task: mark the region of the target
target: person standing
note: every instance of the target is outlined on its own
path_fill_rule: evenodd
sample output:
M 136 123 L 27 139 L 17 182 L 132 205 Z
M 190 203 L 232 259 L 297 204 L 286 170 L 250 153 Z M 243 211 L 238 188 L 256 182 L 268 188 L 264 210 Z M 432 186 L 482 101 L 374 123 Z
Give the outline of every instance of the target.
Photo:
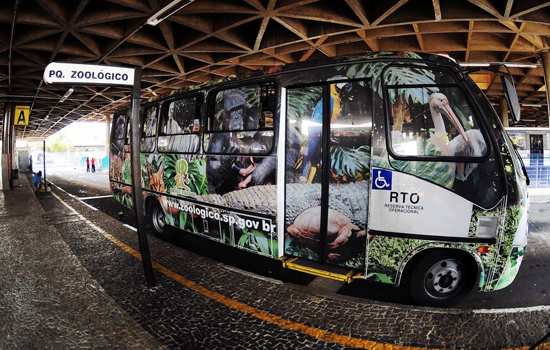
M 42 171 L 38 171 L 37 173 L 33 173 L 32 178 L 32 184 L 35 191 L 39 191 L 41 183 L 42 183 Z
M 95 163 L 96 161 L 94 157 L 92 157 L 91 160 L 91 167 L 92 173 L 95 173 L 96 169 L 95 167 Z
M 90 172 L 90 161 L 89 157 L 86 157 L 86 168 L 87 172 Z

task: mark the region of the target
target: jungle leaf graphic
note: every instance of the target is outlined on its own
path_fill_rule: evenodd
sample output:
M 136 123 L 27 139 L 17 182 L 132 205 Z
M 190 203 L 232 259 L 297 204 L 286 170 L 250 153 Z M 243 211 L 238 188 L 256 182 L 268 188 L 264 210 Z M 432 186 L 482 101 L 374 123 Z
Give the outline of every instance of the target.
M 247 247 L 247 243 L 249 242 L 249 234 L 247 230 L 245 229 L 243 229 L 243 234 L 240 238 L 237 244 L 238 247 Z
M 267 255 L 269 254 L 269 239 L 263 232 L 255 230 L 252 230 L 252 237 L 255 243 L 256 243 L 255 246 L 260 249 L 256 249 Z
M 206 173 L 206 161 L 203 159 L 196 159 L 191 161 L 189 165 L 188 172 L 189 180 L 190 180 L 189 184 L 191 191 L 197 194 L 201 195 L 208 194 L 208 187 Z
M 400 67 L 389 67 L 384 73 L 384 84 L 389 85 L 426 84 L 435 84 L 435 78 L 434 74 L 431 70 L 413 67 L 398 66 Z M 340 72 L 349 78 L 368 78 L 372 79 L 372 86 L 379 87 L 382 72 L 389 62 L 371 62 L 369 63 L 360 63 L 341 67 Z M 420 102 L 423 96 L 417 96 L 414 89 L 412 89 L 406 96 L 416 102 Z M 405 58 L 419 59 L 422 57 L 415 53 L 403 53 Z M 382 89 L 375 88 L 381 97 Z M 383 55 L 376 55 L 379 57 L 385 56 Z M 392 93 L 390 89 L 390 98 Z M 393 53 L 388 53 L 392 55 Z
M 179 214 L 179 226 L 181 229 L 185 229 L 186 224 L 187 220 L 187 213 L 186 213 L 182 211 Z
M 321 99 L 322 93 L 322 87 L 307 87 L 305 88 L 296 89 L 288 91 L 287 100 L 288 110 L 287 112 L 289 120 L 301 120 L 302 118 L 309 119 L 316 103 Z
M 330 151 L 331 163 L 331 171 L 337 176 L 345 176 L 357 179 L 366 178 L 369 173 L 370 151 L 370 147 L 365 145 L 359 147 L 355 149 L 354 149 L 337 145 L 331 147 Z

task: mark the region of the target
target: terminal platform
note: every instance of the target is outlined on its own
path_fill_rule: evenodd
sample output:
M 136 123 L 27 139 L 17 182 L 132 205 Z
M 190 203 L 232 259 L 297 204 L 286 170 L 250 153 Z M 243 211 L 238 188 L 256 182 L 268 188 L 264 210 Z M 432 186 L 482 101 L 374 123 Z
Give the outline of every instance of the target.
M 550 307 L 542 305 L 521 307 L 493 308 L 467 307 L 448 309 L 416 307 L 339 292 L 330 283 L 281 269 L 278 263 L 260 261 L 241 265 L 225 261 L 223 248 L 206 254 L 200 240 L 183 238 L 168 242 L 149 236 L 157 281 L 157 287 L 147 288 L 144 283 L 135 230 L 123 223 L 72 194 L 54 185 L 52 193 L 35 195 L 31 190 L 27 178 L 18 179 L 16 190 L 2 194 L 0 206 L 2 245 L 11 249 L 1 249 L 4 280 L 0 301 L 2 322 L 0 348 L 30 348 L 37 347 L 82 348 L 88 346 L 107 348 L 190 348 L 197 349 L 262 348 L 277 349 L 300 348 L 364 348 L 371 349 L 472 348 L 485 349 L 547 347 L 545 337 L 550 328 Z M 548 253 L 535 246 L 533 263 L 541 265 L 535 254 Z M 255 258 L 239 252 L 237 260 Z M 549 267 L 543 265 L 535 272 L 542 273 Z M 254 264 L 254 269 L 243 269 Z
M 63 348 L 132 348 L 155 349 L 162 344 L 141 327 L 138 322 L 107 293 L 102 286 L 88 271 L 63 237 L 61 224 L 76 220 L 74 216 L 61 214 L 53 210 L 44 210 L 32 190 L 26 177 L 19 177 L 12 192 L 0 192 L 0 256 L 2 280 L 0 287 L 0 349 Z

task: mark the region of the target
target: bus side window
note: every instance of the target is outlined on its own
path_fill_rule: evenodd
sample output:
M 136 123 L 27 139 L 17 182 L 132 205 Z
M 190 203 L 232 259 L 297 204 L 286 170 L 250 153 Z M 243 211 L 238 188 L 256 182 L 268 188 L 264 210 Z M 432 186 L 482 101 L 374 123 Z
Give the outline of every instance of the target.
M 484 137 L 480 131 L 476 114 L 470 106 L 465 96 L 458 86 L 438 86 L 434 84 L 420 87 L 414 86 L 409 87 L 405 85 L 388 89 L 391 132 L 390 136 L 392 148 L 396 155 L 411 157 L 456 157 L 479 158 L 487 155 L 487 145 Z
M 126 132 L 124 142 L 125 145 L 130 145 L 131 131 L 131 123 L 128 117 L 126 117 Z
M 276 106 L 276 86 L 271 83 L 260 85 L 251 85 L 217 91 L 209 95 L 210 107 L 207 124 L 208 128 L 204 141 L 207 153 L 214 154 L 234 154 L 265 155 L 270 153 L 273 148 L 274 140 L 274 113 Z
M 175 100 L 164 103 L 161 111 L 160 126 L 158 142 L 158 148 L 160 152 L 187 153 L 196 153 L 200 150 L 201 114 L 202 97 L 196 95 Z
M 126 134 L 125 136 L 127 118 L 126 114 L 120 113 L 122 114 L 115 114 L 113 118 L 113 122 L 111 136 L 111 152 L 116 155 L 122 154 L 124 148 L 125 140 Z
M 152 105 L 143 109 L 140 117 L 142 121 L 143 127 L 141 138 L 141 152 L 153 152 L 155 149 L 155 139 L 157 132 L 158 109 L 158 105 Z

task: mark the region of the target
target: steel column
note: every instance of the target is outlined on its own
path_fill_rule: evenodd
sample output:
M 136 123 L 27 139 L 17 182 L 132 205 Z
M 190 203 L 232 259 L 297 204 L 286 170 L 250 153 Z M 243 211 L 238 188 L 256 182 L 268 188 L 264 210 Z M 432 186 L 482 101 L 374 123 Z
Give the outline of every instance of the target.
M 2 133 L 2 148 L 0 164 L 1 174 L 1 181 L 0 186 L 2 190 L 9 190 L 11 187 L 11 167 L 13 147 L 12 148 L 13 143 L 12 140 L 14 131 L 13 122 L 13 104 L 8 102 L 4 104 L 3 128 Z
M 141 82 L 141 68 L 135 68 L 134 83 L 132 94 L 130 122 L 131 136 L 131 159 L 133 194 L 133 203 L 137 226 L 137 230 L 140 250 L 147 286 L 152 287 L 156 284 L 154 275 L 152 265 L 147 235 L 145 228 L 144 205 L 141 181 L 140 146 L 140 140 L 141 136 L 140 129 L 140 119 L 139 115 Z
M 500 111 L 502 123 L 504 127 L 509 127 L 509 122 L 508 105 L 505 98 L 502 98 L 500 101 Z
M 545 81 L 546 99 L 547 105 L 547 109 L 548 117 L 547 115 L 549 125 L 550 127 L 550 51 L 546 51 L 541 53 L 541 55 L 543 66 Z

